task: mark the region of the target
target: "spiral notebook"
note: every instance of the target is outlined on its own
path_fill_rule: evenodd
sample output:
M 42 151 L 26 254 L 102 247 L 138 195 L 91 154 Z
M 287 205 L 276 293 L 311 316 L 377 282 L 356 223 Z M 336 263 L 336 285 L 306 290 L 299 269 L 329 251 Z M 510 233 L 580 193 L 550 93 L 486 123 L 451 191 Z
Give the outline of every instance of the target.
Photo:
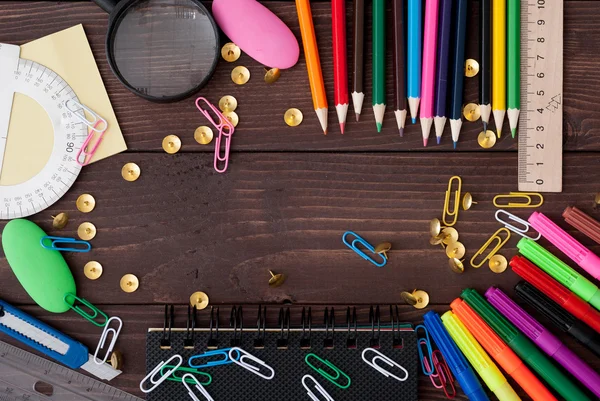
M 174 307 L 165 306 L 165 327 L 148 329 L 146 349 L 146 368 L 148 372 L 177 353 L 183 357 L 183 367 L 188 367 L 189 358 L 210 351 L 238 347 L 263 361 L 274 370 L 274 378 L 267 380 L 234 363 L 208 367 L 200 370 L 212 376 L 212 382 L 204 388 L 215 401 L 305 401 L 311 399 L 302 383 L 302 377 L 310 374 L 334 400 L 417 401 L 418 365 L 417 337 L 411 324 L 400 322 L 397 308 L 390 307 L 390 318 L 382 321 L 379 307 L 371 307 L 368 321 L 361 322 L 357 319 L 356 308 L 339 309 L 314 307 L 301 309 L 279 308 L 279 318 L 271 324 L 267 320 L 266 308 L 248 308 L 234 307 L 227 311 L 227 316 L 220 316 L 219 307 L 197 312 L 210 314 L 210 324 L 205 328 L 196 327 L 196 312 L 188 309 L 187 328 L 174 328 Z M 147 395 L 148 401 L 192 401 L 184 384 L 167 380 Z M 363 351 L 369 348 L 367 359 L 403 381 L 386 376 L 363 360 Z M 375 350 L 401 367 L 391 366 L 370 349 Z M 313 385 L 308 386 L 320 400 L 325 400 Z M 327 361 L 343 374 L 338 374 L 322 360 Z M 345 384 L 344 374 L 349 377 L 350 385 L 344 389 Z M 310 354 L 310 363 L 317 369 L 311 368 L 304 359 Z M 251 316 L 253 324 L 244 326 Z M 196 396 L 203 401 L 202 395 L 197 392 Z M 327 375 L 338 380 L 328 380 Z M 319 368 L 326 374 L 318 373 Z

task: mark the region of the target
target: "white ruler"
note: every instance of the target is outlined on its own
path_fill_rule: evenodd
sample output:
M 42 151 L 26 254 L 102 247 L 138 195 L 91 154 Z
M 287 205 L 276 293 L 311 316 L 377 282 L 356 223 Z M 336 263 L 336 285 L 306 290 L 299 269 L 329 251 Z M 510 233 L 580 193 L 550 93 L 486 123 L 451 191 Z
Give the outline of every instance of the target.
M 562 131 L 563 115 L 563 0 L 522 0 L 521 9 L 521 114 L 519 122 L 518 163 L 518 182 L 520 191 L 549 192 L 562 192 L 562 165 L 563 135 Z

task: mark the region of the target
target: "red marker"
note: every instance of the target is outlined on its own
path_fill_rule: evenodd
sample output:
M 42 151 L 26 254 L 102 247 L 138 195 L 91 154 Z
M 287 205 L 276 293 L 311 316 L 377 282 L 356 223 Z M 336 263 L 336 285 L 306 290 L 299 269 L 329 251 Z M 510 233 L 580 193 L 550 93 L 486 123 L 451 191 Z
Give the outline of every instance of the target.
M 346 30 L 346 17 L 345 0 L 332 0 L 332 28 L 333 50 L 334 80 L 334 102 L 342 134 L 344 130 L 349 103 L 348 84 L 347 57 Z

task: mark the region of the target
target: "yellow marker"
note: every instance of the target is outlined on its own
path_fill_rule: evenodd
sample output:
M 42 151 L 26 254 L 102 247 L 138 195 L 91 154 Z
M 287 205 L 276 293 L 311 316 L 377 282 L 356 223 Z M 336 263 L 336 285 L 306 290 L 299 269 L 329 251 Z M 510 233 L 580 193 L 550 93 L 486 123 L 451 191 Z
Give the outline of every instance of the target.
M 515 401 L 520 399 L 501 372 L 469 331 L 452 311 L 447 311 L 441 318 L 445 327 L 454 341 L 476 371 L 488 387 L 497 397 L 499 401 Z
M 494 0 L 492 13 L 493 17 L 492 48 L 492 109 L 498 138 L 500 138 L 506 111 L 506 30 L 506 0 Z

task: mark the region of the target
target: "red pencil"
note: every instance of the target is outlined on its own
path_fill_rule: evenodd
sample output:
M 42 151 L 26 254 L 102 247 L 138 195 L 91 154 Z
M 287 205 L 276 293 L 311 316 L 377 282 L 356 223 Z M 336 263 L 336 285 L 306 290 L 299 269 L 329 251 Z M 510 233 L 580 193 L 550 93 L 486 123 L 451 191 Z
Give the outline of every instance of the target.
M 342 134 L 343 134 L 345 125 L 349 102 L 348 85 L 347 56 L 346 33 L 346 17 L 345 0 L 332 0 L 332 28 L 333 50 L 334 74 L 334 101 Z

